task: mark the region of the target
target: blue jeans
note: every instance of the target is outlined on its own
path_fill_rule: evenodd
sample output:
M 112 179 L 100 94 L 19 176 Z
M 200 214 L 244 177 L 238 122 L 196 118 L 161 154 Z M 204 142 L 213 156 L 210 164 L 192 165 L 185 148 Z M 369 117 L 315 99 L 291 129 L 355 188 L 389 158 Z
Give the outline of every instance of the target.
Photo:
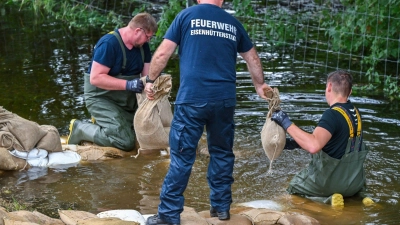
M 192 167 L 196 157 L 196 153 L 197 145 L 206 126 L 208 147 L 210 158 L 208 169 L 207 178 L 210 189 L 210 204 L 218 211 L 229 211 L 232 200 L 231 187 L 234 180 L 232 175 L 235 157 L 232 150 L 233 146 L 234 132 L 235 125 L 233 120 L 236 101 L 235 99 L 230 99 L 214 102 L 175 105 L 174 116 L 172 122 L 169 139 L 170 149 L 170 156 L 171 162 L 161 190 L 160 198 L 161 202 L 158 207 L 158 214 L 160 218 L 169 223 L 180 223 L 180 214 L 183 210 L 184 202 L 184 198 L 183 194 L 187 186 Z

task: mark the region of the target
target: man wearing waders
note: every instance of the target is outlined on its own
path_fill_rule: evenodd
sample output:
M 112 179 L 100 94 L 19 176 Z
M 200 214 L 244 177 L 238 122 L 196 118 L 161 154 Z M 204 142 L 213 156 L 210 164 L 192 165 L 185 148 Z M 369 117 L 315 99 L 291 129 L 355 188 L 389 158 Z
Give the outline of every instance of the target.
M 97 43 L 94 49 L 92 61 L 89 66 L 87 73 L 84 76 L 84 91 L 85 103 L 88 110 L 92 117 L 92 123 L 88 123 L 75 119 L 71 120 L 69 128 L 70 132 L 67 140 L 67 144 L 78 144 L 82 141 L 90 141 L 100 146 L 113 147 L 126 151 L 130 151 L 134 149 L 136 136 L 133 128 L 133 119 L 137 108 L 136 93 L 141 93 L 144 87 L 140 77 L 148 74 L 151 57 L 150 47 L 148 43 L 153 35 L 157 30 L 157 24 L 154 18 L 148 13 L 140 13 L 133 17 L 127 26 L 113 31 L 103 36 Z
M 232 175 L 235 157 L 233 152 L 234 132 L 234 116 L 236 101 L 236 63 L 239 52 L 246 62 L 257 93 L 260 97 L 266 99 L 265 92 L 273 90 L 265 83 L 260 59 L 253 44 L 243 26 L 238 20 L 221 8 L 224 0 L 198 0 L 198 5 L 192 6 L 180 12 L 176 17 L 167 31 L 162 42 L 154 54 L 147 79 L 145 89 L 148 99 L 155 99 L 152 90 L 152 83 L 163 70 L 172 54 L 179 44 L 180 78 L 180 84 L 174 107 L 174 113 L 169 138 L 171 162 L 162 187 L 157 215 L 149 217 L 146 223 L 148 225 L 180 225 L 180 215 L 183 210 L 184 202 L 183 194 L 187 186 L 196 154 L 196 149 L 201 136 L 205 129 L 207 133 L 207 141 L 210 158 L 207 175 L 210 191 L 210 217 L 217 217 L 221 220 L 230 220 L 230 215 L 229 211 L 232 200 L 231 186 L 234 180 Z
M 350 197 L 360 193 L 365 187 L 365 172 L 363 166 L 368 150 L 363 141 L 362 120 L 358 109 L 350 102 L 349 98 L 352 88 L 352 75 L 345 71 L 339 70 L 328 75 L 325 93 L 326 100 L 330 108 L 325 111 L 312 134 L 303 131 L 299 127 L 292 123 L 287 115 L 284 111 L 277 111 L 273 113 L 271 119 L 284 128 L 293 139 L 288 139 L 285 148 L 290 149 L 300 147 L 312 154 L 312 159 L 308 167 L 299 172 L 291 181 L 287 191 L 291 194 L 295 194 L 302 195 L 313 200 L 332 204 L 334 206 L 343 206 L 344 202 L 343 197 Z M 362 201 L 366 204 L 370 204 L 374 202 L 367 197 Z

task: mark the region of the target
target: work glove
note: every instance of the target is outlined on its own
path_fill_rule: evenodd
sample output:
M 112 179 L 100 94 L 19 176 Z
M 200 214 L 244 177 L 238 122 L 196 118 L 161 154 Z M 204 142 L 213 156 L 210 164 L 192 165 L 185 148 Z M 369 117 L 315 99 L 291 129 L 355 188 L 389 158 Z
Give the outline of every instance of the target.
M 137 93 L 141 93 L 143 91 L 144 87 L 143 82 L 139 79 L 141 78 L 137 78 L 132 80 L 127 81 L 126 86 L 126 90 L 131 91 Z
M 293 124 L 292 123 L 289 118 L 287 114 L 283 111 L 281 110 L 280 110 L 273 112 L 273 113 L 270 119 L 274 121 L 286 131 L 289 126 Z

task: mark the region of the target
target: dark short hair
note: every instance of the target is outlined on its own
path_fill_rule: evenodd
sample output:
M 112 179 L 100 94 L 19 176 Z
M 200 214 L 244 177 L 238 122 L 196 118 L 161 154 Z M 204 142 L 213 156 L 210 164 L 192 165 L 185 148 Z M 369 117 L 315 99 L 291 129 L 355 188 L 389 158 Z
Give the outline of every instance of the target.
M 338 70 L 328 74 L 327 82 L 331 82 L 333 84 L 332 87 L 334 92 L 342 94 L 344 96 L 349 96 L 351 92 L 352 86 L 352 80 L 353 80 L 352 76 L 348 71 L 342 70 Z

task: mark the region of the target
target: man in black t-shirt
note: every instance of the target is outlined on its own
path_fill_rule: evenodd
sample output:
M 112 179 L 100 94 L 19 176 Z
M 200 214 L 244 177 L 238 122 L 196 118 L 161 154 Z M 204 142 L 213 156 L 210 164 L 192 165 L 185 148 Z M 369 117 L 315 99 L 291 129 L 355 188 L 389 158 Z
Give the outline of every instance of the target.
M 351 93 L 352 87 L 352 75 L 345 71 L 341 70 L 330 73 L 328 76 L 325 93 L 326 100 L 330 108 L 325 111 L 312 134 L 306 132 L 291 122 L 285 111 L 277 111 L 273 114 L 271 119 L 284 128 L 292 138 L 286 146 L 291 148 L 300 147 L 312 154 L 312 159 L 308 167 L 304 169 L 292 179 L 287 190 L 290 194 L 299 194 L 317 200 L 319 200 L 313 197 L 320 197 L 323 202 L 330 203 L 335 206 L 344 205 L 343 196 L 346 197 L 352 196 L 360 192 L 365 187 L 365 174 L 363 166 L 368 150 L 363 142 L 362 129 L 362 121 L 358 110 L 348 99 Z

